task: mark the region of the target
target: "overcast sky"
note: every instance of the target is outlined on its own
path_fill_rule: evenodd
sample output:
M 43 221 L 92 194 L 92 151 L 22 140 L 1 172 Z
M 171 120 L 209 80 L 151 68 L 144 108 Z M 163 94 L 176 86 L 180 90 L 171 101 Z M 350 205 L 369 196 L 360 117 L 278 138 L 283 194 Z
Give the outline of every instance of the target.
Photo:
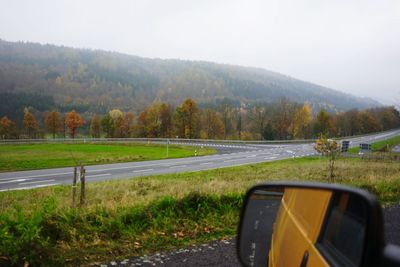
M 368 96 L 388 104 L 400 101 L 400 1 L 372 0 L 242 0 L 116 0 L 112 1 L 92 0 L 25 0 L 0 0 L 0 38 L 9 41 L 28 41 L 76 47 L 108 50 L 146 57 L 189 59 L 260 67 L 270 70 L 360 96 Z

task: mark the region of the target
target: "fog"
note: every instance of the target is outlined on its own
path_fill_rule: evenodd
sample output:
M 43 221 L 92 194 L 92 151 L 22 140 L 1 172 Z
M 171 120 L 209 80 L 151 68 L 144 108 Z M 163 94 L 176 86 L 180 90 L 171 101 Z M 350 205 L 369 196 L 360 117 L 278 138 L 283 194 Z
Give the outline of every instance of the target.
M 295 0 L 291 1 L 283 0 L 272 1 L 262 0 L 208 0 L 194 1 L 180 0 L 106 1 L 92 0 L 78 1 L 74 0 L 62 1 L 41 0 L 31 1 L 14 0 L 1 2 L 0 17 L 0 38 L 9 41 L 27 41 L 69 46 L 80 48 L 102 49 L 146 57 L 171 58 L 211 61 L 221 63 L 260 67 L 359 96 L 367 96 L 387 104 L 400 103 L 400 1 L 356 0 L 352 1 L 340 0 Z

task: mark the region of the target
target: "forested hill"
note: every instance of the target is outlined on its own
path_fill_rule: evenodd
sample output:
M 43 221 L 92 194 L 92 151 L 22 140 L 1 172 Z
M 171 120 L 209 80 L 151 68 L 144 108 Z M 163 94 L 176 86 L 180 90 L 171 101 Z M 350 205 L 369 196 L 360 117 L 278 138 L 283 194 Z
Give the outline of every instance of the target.
M 13 112 L 22 112 L 23 107 L 30 106 L 40 111 L 56 108 L 63 112 L 74 108 L 81 112 L 95 112 L 103 114 L 112 108 L 118 107 L 123 110 L 139 111 L 156 99 L 173 104 L 177 104 L 187 97 L 191 97 L 201 104 L 210 105 L 217 104 L 219 99 L 228 98 L 238 105 L 240 103 L 249 104 L 257 102 L 271 102 L 283 97 L 299 102 L 309 101 L 315 110 L 321 107 L 330 110 L 344 110 L 354 108 L 364 108 L 380 105 L 372 100 L 353 96 L 266 70 L 261 69 L 194 61 L 151 59 L 111 52 L 71 48 L 20 42 L 9 42 L 0 40 L 0 114 L 7 114 L 12 117 Z

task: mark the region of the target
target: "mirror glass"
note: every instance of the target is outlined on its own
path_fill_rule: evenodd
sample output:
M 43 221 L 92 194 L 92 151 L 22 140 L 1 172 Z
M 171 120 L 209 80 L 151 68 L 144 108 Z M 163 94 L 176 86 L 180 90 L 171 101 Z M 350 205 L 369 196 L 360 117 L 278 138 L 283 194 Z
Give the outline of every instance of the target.
M 266 187 L 251 191 L 241 221 L 239 251 L 239 258 L 248 266 L 360 266 L 362 262 L 366 232 L 367 218 L 367 205 L 364 199 L 358 195 L 342 191 L 334 191 L 325 189 L 298 187 L 285 187 Z

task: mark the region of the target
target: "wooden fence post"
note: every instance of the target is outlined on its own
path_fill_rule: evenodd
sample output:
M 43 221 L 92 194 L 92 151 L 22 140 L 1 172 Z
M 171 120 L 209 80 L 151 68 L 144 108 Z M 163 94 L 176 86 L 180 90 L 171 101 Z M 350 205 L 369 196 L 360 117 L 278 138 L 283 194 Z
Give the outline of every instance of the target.
M 80 171 L 81 188 L 80 200 L 80 204 L 81 206 L 85 204 L 85 170 L 84 166 L 81 166 Z
M 77 180 L 77 167 L 74 167 L 74 174 L 73 178 L 72 191 L 72 206 L 75 207 L 76 194 Z

